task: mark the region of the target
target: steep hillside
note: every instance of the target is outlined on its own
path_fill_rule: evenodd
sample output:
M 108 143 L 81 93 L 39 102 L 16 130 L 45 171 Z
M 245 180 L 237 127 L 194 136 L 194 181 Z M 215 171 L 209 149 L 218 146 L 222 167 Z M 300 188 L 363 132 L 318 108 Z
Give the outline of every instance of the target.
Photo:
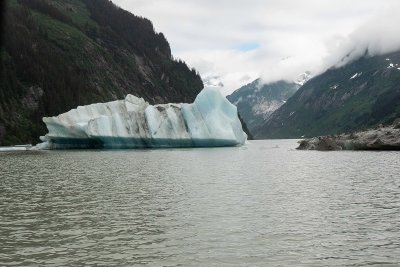
M 150 20 L 133 15 L 106 0 L 7 0 L 6 4 L 0 54 L 1 58 L 0 117 L 0 145 L 37 142 L 39 136 L 45 133 L 45 126 L 41 121 L 41 117 L 56 115 L 79 105 L 121 99 L 129 93 L 142 97 L 151 103 L 182 102 L 192 102 L 203 86 L 201 79 L 194 69 L 190 70 L 184 62 L 173 59 L 169 45 L 162 33 L 156 33 Z
M 310 72 L 303 73 L 295 82 L 279 81 L 262 85 L 260 78 L 238 89 L 228 96 L 227 97 L 229 101 L 237 106 L 239 113 L 249 129 L 252 133 L 267 121 L 273 112 L 286 102 L 310 77 Z
M 381 124 L 391 123 L 396 118 L 400 116 L 400 51 L 386 55 L 370 57 L 365 56 L 340 68 L 333 68 L 307 82 L 282 106 L 272 114 L 269 120 L 261 127 L 255 131 L 255 138 L 259 139 L 266 138 L 298 138 L 302 136 L 311 136 L 333 134 L 363 129 Z

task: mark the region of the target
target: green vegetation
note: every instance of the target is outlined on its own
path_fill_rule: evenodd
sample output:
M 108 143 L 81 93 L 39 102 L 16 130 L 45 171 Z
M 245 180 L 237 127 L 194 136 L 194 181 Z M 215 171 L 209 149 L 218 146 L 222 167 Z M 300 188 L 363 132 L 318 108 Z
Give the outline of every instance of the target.
M 259 128 L 255 134 L 256 138 L 299 138 L 303 136 L 310 137 L 312 136 L 334 134 L 364 129 L 382 124 L 389 124 L 400 116 L 400 51 L 381 56 L 363 57 L 340 68 L 333 68 L 309 81 L 294 94 L 282 107 L 278 109 L 266 123 Z
M 156 33 L 152 24 L 149 20 L 134 15 L 117 7 L 111 2 L 106 0 L 7 0 L 4 19 L 3 38 L 0 50 L 1 61 L 0 102 L 0 145 L 7 145 L 39 142 L 38 137 L 46 132 L 45 125 L 41 121 L 42 116 L 53 116 L 80 105 L 124 98 L 129 93 L 142 97 L 151 103 L 182 102 L 192 102 L 203 86 L 201 79 L 195 70 L 190 70 L 184 62 L 172 58 L 169 45 L 162 33 Z

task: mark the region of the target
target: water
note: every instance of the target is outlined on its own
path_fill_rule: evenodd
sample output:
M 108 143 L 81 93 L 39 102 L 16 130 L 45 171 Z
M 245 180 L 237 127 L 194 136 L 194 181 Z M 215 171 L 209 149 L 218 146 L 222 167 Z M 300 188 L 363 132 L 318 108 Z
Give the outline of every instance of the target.
M 400 266 L 400 152 L 321 152 L 292 150 L 298 144 L 292 140 L 273 140 L 269 141 L 254 141 L 242 148 L 212 148 L 111 151 L 68 151 L 4 152 L 0 154 L 0 266 L 75 266 L 79 265 L 120 266 L 393 266 Z

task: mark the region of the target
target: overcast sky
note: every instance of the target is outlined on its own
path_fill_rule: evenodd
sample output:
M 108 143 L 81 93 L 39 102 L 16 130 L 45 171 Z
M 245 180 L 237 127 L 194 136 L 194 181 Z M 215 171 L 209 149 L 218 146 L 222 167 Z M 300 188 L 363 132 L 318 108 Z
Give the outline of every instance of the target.
M 283 79 L 293 80 L 300 74 L 307 70 L 317 74 L 336 63 L 345 55 L 352 51 L 354 57 L 364 52 L 367 47 L 372 54 L 387 52 L 400 48 L 400 0 L 234 0 L 112 0 L 119 6 L 152 21 L 157 32 L 163 32 L 169 42 L 174 56 L 183 59 L 188 65 L 197 69 L 203 78 L 214 76 L 218 76 L 224 85 L 222 92 L 227 94 L 261 76 L 265 82 Z

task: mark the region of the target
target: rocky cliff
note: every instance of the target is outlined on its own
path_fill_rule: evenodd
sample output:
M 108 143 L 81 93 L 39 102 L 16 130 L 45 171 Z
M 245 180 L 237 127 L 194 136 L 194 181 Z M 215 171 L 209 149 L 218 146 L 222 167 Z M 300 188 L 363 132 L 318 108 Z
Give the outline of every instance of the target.
M 234 91 L 231 95 L 227 96 L 229 101 L 237 106 L 239 114 L 249 129 L 251 133 L 255 133 L 256 129 L 265 123 L 269 118 L 273 112 L 286 102 L 289 97 L 293 95 L 300 86 L 300 85 L 293 82 L 279 81 L 267 84 L 262 84 L 261 80 L 258 79 Z

